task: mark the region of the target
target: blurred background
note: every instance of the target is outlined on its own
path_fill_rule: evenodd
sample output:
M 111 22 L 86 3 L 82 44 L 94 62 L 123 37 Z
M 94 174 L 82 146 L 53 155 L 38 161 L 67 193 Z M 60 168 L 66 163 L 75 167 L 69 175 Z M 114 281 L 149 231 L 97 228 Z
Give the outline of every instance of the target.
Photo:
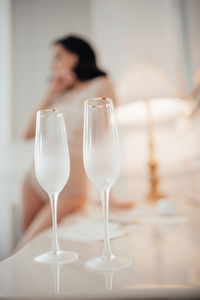
M 198 90 L 200 63 L 200 40 L 199 36 L 200 20 L 200 0 L 194 0 L 10 0 L 0 0 L 0 36 L 1 40 L 0 55 L 0 99 L 1 103 L 0 116 L 0 199 L 1 203 L 0 218 L 0 260 L 8 256 L 20 233 L 19 215 L 21 183 L 26 170 L 33 157 L 33 142 L 24 142 L 21 137 L 24 128 L 29 116 L 40 100 L 46 88 L 48 78 L 50 74 L 50 46 L 52 41 L 67 34 L 77 34 L 88 39 L 97 51 L 99 63 L 109 73 L 114 84 L 119 102 L 119 107 L 117 113 L 121 138 L 122 149 L 125 159 L 123 163 L 121 175 L 115 188 L 115 192 L 118 196 L 120 201 L 127 199 L 138 202 L 147 194 L 149 189 L 148 140 L 145 122 L 137 121 L 138 114 L 134 115 L 135 110 L 134 103 L 138 104 L 138 100 L 145 101 L 151 98 L 158 98 L 171 99 L 174 104 L 173 115 L 169 108 L 171 104 L 161 109 L 169 111 L 169 118 L 163 117 L 162 125 L 156 126 L 160 122 L 155 115 L 155 141 L 156 155 L 159 166 L 158 174 L 160 181 L 160 187 L 164 194 L 195 198 L 198 202 L 198 196 L 200 151 L 198 140 L 199 133 Z M 141 115 L 143 108 L 138 108 Z M 176 99 L 185 99 L 180 102 Z M 154 114 L 152 105 L 152 118 Z

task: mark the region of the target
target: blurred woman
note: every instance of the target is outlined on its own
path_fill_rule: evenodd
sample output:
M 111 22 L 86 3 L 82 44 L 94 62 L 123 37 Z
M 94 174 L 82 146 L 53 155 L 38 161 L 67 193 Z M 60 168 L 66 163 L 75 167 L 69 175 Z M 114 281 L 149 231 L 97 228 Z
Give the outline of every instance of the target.
M 44 97 L 34 112 L 26 128 L 24 135 L 25 139 L 31 139 L 35 137 L 36 115 L 36 111 L 48 108 L 56 108 L 63 112 L 66 123 L 66 126 L 70 156 L 70 177 L 59 197 L 58 206 L 58 222 L 65 216 L 70 213 L 83 207 L 87 198 L 87 185 L 86 174 L 83 167 L 82 154 L 83 118 L 83 103 L 85 99 L 95 97 L 109 97 L 116 103 L 113 87 L 106 73 L 97 66 L 95 53 L 91 46 L 81 38 L 74 36 L 69 36 L 55 41 L 52 46 L 53 57 L 52 64 L 52 76 L 51 81 Z M 24 179 L 22 194 L 22 220 L 25 233 L 20 243 L 18 248 L 22 247 L 41 231 L 47 228 L 51 225 L 51 211 L 50 204 L 47 193 L 41 188 L 35 176 L 33 165 Z

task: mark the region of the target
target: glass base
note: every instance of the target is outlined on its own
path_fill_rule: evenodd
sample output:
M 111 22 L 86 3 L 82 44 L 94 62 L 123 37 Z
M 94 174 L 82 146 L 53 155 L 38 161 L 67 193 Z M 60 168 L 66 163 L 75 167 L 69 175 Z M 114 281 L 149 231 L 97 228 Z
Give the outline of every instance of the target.
M 106 259 L 101 256 L 90 260 L 85 263 L 85 267 L 89 269 L 100 271 L 114 271 L 124 269 L 128 267 L 132 264 L 132 260 L 127 258 L 117 257 L 119 256 L 111 255 L 113 256 L 109 259 Z
M 60 251 L 56 254 L 52 253 L 54 252 L 49 252 L 39 255 L 34 258 L 34 260 L 41 263 L 50 264 L 65 264 L 70 263 L 78 259 L 79 256 L 78 253 L 69 251 Z

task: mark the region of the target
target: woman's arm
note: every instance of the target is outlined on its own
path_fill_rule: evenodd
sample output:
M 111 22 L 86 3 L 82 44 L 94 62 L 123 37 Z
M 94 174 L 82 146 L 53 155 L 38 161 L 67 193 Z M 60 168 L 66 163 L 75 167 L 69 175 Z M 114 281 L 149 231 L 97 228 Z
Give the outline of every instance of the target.
M 35 137 L 36 119 L 36 114 L 38 110 L 40 110 L 47 109 L 53 102 L 51 94 L 47 93 L 43 100 L 40 104 L 36 109 L 30 118 L 26 128 L 23 134 L 23 138 L 26 139 L 31 139 Z

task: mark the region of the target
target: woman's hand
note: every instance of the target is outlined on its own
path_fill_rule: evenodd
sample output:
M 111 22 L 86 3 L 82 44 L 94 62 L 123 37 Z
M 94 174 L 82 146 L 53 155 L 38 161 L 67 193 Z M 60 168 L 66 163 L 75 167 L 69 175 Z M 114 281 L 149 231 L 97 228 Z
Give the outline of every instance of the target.
M 52 80 L 49 87 L 48 91 L 48 95 L 52 97 L 53 96 L 55 96 L 61 94 L 67 90 L 73 87 L 75 83 L 75 78 L 76 80 L 75 74 L 72 72 L 65 72 L 57 74 L 56 74 L 54 78 Z

